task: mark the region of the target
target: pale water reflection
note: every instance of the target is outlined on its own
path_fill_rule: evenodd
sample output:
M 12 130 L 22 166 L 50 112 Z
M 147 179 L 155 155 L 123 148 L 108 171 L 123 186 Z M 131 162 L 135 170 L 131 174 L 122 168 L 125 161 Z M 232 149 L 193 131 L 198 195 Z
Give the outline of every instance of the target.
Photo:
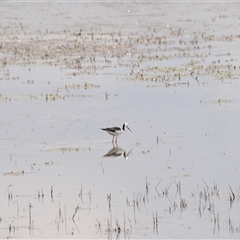
M 126 159 L 128 159 L 131 152 L 132 152 L 132 148 L 131 150 L 127 152 L 123 149 L 118 146 L 118 144 L 113 142 L 112 144 L 113 144 L 112 150 L 111 148 L 104 156 L 105 157 L 118 157 L 122 156 Z
M 51 3 L 1 2 L 0 15 L 0 106 L 1 110 L 0 131 L 0 238 L 117 238 L 133 239 L 150 238 L 239 238 L 240 163 L 239 132 L 240 75 L 239 36 L 236 31 L 239 27 L 238 3 L 125 3 Z M 126 131 L 113 146 L 109 137 L 99 129 L 103 126 L 120 126 L 124 122 L 128 122 L 132 132 Z

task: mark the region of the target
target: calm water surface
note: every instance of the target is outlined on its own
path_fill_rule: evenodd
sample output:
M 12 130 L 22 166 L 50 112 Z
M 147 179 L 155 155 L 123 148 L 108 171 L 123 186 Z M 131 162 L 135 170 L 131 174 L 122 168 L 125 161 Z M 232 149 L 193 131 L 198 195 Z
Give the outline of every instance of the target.
M 0 165 L 0 237 L 5 238 L 206 238 L 239 238 L 239 173 L 239 139 L 240 96 L 239 67 L 239 36 L 236 31 L 240 22 L 236 3 L 30 3 L 5 2 L 0 4 L 0 106 L 1 110 Z M 119 138 L 117 145 L 111 143 L 111 136 L 102 131 L 101 127 L 121 126 L 124 122 L 128 123 L 132 131 L 126 131 Z

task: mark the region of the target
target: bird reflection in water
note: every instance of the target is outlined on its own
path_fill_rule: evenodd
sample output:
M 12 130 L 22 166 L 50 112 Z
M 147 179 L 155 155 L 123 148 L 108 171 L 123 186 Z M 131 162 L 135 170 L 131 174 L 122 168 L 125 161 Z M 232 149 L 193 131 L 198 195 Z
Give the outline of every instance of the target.
M 113 143 L 113 148 L 106 153 L 103 157 L 117 157 L 122 156 L 126 159 L 128 159 L 130 152 L 131 154 L 132 148 L 127 154 L 125 150 L 119 147 L 118 148 L 117 142 L 115 145 L 113 141 L 112 145 Z

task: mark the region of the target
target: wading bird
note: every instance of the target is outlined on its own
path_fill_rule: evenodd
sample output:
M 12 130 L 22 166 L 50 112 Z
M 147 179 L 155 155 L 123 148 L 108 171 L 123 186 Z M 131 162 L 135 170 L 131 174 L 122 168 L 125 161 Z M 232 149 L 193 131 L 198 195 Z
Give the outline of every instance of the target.
M 104 128 L 100 128 L 105 131 L 111 135 L 113 136 L 112 142 L 114 142 L 114 137 L 116 137 L 115 140 L 116 143 L 117 141 L 118 136 L 124 132 L 127 127 L 131 132 L 130 128 L 129 128 L 127 123 L 124 123 L 122 127 L 123 128 L 118 127 Z

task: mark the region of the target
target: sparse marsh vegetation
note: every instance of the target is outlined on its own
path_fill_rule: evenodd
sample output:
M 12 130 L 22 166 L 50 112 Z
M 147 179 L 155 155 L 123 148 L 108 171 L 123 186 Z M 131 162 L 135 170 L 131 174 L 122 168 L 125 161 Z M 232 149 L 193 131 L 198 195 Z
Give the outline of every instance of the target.
M 0 212 L 0 237 L 5 238 L 105 238 L 113 239 L 150 238 L 239 238 L 239 199 L 240 195 L 239 178 L 239 113 L 240 59 L 238 53 L 240 37 L 236 30 L 239 26 L 237 3 L 160 3 L 129 3 L 122 5 L 115 3 L 13 3 L 7 3 L 1 3 L 0 46 L 0 103 L 2 114 L 0 124 L 1 133 Z M 118 146 L 113 146 L 100 130 L 100 126 L 120 124 L 126 121 L 131 123 L 132 134 L 126 133 L 119 141 Z M 180 14 L 172 14 L 174 9 Z

